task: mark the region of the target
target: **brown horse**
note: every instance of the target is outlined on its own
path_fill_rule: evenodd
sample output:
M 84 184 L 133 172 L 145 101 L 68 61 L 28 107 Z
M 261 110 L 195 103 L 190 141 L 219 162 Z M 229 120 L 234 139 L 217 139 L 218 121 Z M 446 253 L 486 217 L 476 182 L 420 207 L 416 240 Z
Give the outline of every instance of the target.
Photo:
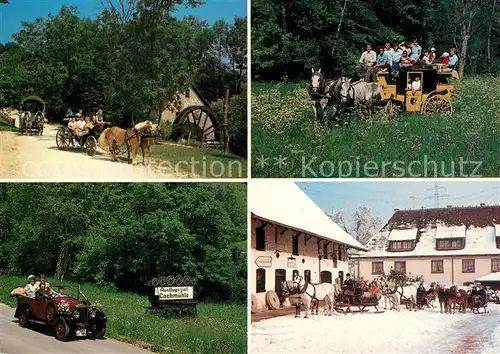
M 468 295 L 466 291 L 461 289 L 459 291 L 458 289 L 459 297 L 457 303 L 459 304 L 460 308 L 460 312 L 461 312 L 465 313 L 468 307 Z
M 141 143 L 140 145 L 143 158 L 143 164 L 145 164 L 145 150 L 147 150 L 148 151 L 149 159 L 151 159 L 151 147 L 153 143 L 153 141 L 155 137 L 160 135 L 160 128 L 158 124 L 152 124 L 152 126 L 149 134 L 142 136 Z
M 456 305 L 460 300 L 461 302 L 461 296 L 458 290 L 457 286 L 454 285 L 448 289 L 445 290 L 447 297 L 446 295 L 446 300 L 448 309 L 448 313 L 455 313 Z
M 126 130 L 118 127 L 114 127 L 106 128 L 101 134 L 98 141 L 98 144 L 102 149 L 110 151 L 111 154 L 114 161 L 117 161 L 117 155 L 121 153 L 121 148 L 126 147 L 128 155 L 128 162 L 133 163 L 137 155 L 137 150 L 141 143 L 141 137 L 144 135 L 149 134 L 152 128 L 152 124 L 149 120 L 141 123 L 136 124 L 134 128 Z M 130 157 L 132 152 L 132 158 Z

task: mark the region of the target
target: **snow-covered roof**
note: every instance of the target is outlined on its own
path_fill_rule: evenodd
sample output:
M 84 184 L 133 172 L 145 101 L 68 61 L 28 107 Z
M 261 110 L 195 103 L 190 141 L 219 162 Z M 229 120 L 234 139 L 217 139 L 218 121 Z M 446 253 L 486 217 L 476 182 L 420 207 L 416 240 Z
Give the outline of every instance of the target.
M 499 234 L 500 206 L 480 206 L 482 207 L 446 208 L 427 209 L 396 211 L 384 227 L 369 240 L 366 245 L 371 250 L 358 256 L 360 258 L 407 257 L 434 256 L 481 255 L 500 255 L 500 250 L 496 244 L 496 238 Z M 419 230 L 417 243 L 413 250 L 401 252 L 393 252 L 387 251 L 389 244 L 392 239 L 392 232 L 397 231 L 398 238 L 401 230 L 405 230 L 409 233 L 413 233 L 415 228 Z M 465 237 L 465 245 L 463 249 L 457 250 L 436 250 L 436 239 L 455 237 Z
M 500 282 L 500 272 L 496 272 L 477 278 L 476 277 L 476 281 L 482 282 L 481 281 L 485 282 L 498 281 Z
M 250 191 L 249 205 L 252 214 L 264 220 L 271 222 L 312 235 L 333 241 L 361 250 L 367 251 L 368 249 L 355 239 L 343 229 L 330 219 L 322 209 L 318 206 L 294 183 L 288 180 L 278 179 L 280 180 L 253 180 L 249 187 Z
M 402 241 L 415 240 L 417 236 L 418 229 L 417 228 L 413 228 L 411 229 L 402 229 L 404 230 L 398 229 L 394 229 L 390 231 L 389 240 L 390 241 Z
M 465 225 L 454 226 L 438 225 L 436 235 L 436 239 L 455 238 L 462 238 L 466 236 L 466 229 Z
M 459 250 L 436 250 L 436 228 L 430 227 L 421 229 L 421 233 L 420 238 L 413 250 L 402 252 L 392 252 L 386 251 L 388 244 L 387 236 L 388 231 L 382 231 L 373 236 L 367 245 L 371 250 L 359 256 L 362 257 L 374 258 L 381 257 L 400 257 L 423 256 L 440 256 L 463 255 L 500 255 L 500 250 L 496 246 L 495 231 L 493 226 L 482 228 L 471 227 L 467 231 L 467 235 L 464 248 Z

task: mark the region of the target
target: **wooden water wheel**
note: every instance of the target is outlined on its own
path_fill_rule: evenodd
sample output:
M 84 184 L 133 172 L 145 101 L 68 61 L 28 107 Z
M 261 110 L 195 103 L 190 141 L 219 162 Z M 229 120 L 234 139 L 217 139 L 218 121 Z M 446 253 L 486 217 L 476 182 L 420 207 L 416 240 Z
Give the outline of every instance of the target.
M 190 106 L 179 113 L 173 125 L 182 124 L 189 124 L 189 138 L 202 142 L 209 140 L 212 141 L 220 141 L 222 135 L 220 129 L 220 125 L 213 111 L 208 106 Z

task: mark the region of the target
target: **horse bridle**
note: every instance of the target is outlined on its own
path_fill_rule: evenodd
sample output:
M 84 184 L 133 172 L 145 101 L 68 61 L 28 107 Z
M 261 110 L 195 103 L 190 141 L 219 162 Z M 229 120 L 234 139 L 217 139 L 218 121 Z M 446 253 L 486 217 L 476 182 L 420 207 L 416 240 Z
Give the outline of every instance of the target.
M 300 283 L 300 282 L 303 278 L 299 275 L 298 275 L 294 278 L 293 282 L 296 284 L 299 291 L 298 293 L 301 294 L 306 294 L 315 300 L 318 300 L 316 296 L 316 289 L 315 285 L 304 281 L 304 285 L 302 289 L 301 290 Z M 306 292 L 308 285 L 311 285 L 314 290 L 314 294 L 312 295 Z M 298 278 L 301 280 L 298 282 L 294 279 Z

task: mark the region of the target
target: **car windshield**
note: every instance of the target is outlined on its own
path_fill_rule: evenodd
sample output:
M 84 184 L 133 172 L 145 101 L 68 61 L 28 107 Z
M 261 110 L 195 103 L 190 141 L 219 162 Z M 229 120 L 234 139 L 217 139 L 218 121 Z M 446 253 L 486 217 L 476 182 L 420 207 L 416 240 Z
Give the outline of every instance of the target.
M 57 285 L 51 285 L 51 289 L 54 291 L 56 296 L 61 297 L 66 297 L 79 298 L 79 287 L 76 285 L 59 285 L 55 284 Z

